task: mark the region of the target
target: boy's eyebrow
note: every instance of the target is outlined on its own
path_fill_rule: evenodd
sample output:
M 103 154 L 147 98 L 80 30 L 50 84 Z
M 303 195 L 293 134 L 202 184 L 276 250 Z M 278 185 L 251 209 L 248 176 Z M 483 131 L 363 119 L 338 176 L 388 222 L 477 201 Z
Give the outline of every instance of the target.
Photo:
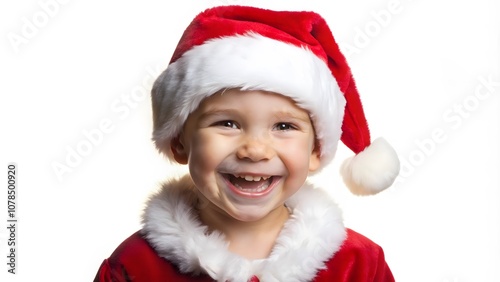
M 237 114 L 237 112 L 236 110 L 228 109 L 209 109 L 200 114 L 199 118 L 202 119 L 212 116 L 233 115 Z
M 310 116 L 307 114 L 301 112 L 295 111 L 281 110 L 283 111 L 278 111 L 273 113 L 273 116 L 278 119 L 295 119 L 306 122 L 310 122 Z M 229 115 L 233 116 L 235 115 L 239 115 L 239 112 L 237 110 L 229 109 L 209 109 L 200 114 L 199 119 L 204 119 L 213 116 L 224 116 Z
M 306 122 L 310 122 L 310 116 L 307 114 L 301 112 L 295 111 L 280 111 L 276 113 L 275 112 L 274 116 L 279 119 L 286 118 L 290 118 L 295 119 Z

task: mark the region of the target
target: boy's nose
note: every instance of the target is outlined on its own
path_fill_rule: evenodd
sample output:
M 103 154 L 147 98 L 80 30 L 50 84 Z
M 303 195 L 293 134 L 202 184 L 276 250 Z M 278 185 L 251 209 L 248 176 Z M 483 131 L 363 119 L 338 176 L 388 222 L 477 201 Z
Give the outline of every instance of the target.
M 263 140 L 256 138 L 249 138 L 237 149 L 237 158 L 244 160 L 250 160 L 254 162 L 265 160 L 268 160 L 274 157 L 275 153 L 272 147 L 267 140 Z

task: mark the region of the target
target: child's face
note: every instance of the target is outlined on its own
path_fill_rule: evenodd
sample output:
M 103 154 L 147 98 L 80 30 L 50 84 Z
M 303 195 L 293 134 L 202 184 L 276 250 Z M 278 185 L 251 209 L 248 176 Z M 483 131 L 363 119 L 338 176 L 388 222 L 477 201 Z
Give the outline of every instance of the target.
M 191 176 L 197 188 L 209 201 L 208 205 L 214 205 L 232 218 L 243 221 L 252 221 L 261 219 L 280 206 L 302 186 L 310 172 L 319 168 L 320 164 L 318 153 L 314 146 L 315 142 L 314 130 L 307 112 L 299 107 L 290 99 L 281 95 L 260 91 L 241 91 L 235 89 L 216 94 L 204 100 L 196 111 L 190 115 L 179 138 L 172 145 L 175 158 L 182 163 L 188 163 Z

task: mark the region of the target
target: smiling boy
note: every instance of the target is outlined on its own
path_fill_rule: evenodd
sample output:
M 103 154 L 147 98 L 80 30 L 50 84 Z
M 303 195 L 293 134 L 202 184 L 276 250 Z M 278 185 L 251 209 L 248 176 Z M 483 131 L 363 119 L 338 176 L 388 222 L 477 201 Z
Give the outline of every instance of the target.
M 179 163 L 188 164 L 193 183 L 199 190 L 198 196 L 204 204 L 198 208 L 200 220 L 212 230 L 218 230 L 224 234 L 229 243 L 229 250 L 246 258 L 261 259 L 268 257 L 282 227 L 289 218 L 289 212 L 283 203 L 301 188 L 310 172 L 319 168 L 319 153 L 314 146 L 314 131 L 307 112 L 297 107 L 291 99 L 280 95 L 261 91 L 241 91 L 232 89 L 220 94 L 216 94 L 203 101 L 197 110 L 190 115 L 178 140 L 174 142 L 173 155 Z
M 94 281 L 287 281 L 394 281 L 381 248 L 364 236 L 344 227 L 339 209 L 326 192 L 306 184 L 307 176 L 318 172 L 332 160 L 339 140 L 358 154 L 345 162 L 342 169 L 345 183 L 355 194 L 375 194 L 391 185 L 399 171 L 399 162 L 393 149 L 381 138 L 371 143 L 365 118 L 351 72 L 324 20 L 316 13 L 275 11 L 239 6 L 214 7 L 198 15 L 188 27 L 180 41 L 168 67 L 155 82 L 152 92 L 154 126 L 153 139 L 158 149 L 171 160 L 189 166 L 189 174 L 179 179 L 168 182 L 149 200 L 143 216 L 143 228 L 123 242 L 101 266 Z

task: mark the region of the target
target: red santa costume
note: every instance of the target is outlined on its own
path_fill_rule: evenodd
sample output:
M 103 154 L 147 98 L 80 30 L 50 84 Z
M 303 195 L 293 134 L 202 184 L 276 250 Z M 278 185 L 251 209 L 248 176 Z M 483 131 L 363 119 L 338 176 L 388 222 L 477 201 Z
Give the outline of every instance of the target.
M 376 194 L 391 185 L 399 171 L 399 162 L 396 153 L 384 139 L 377 139 L 372 143 L 358 93 L 350 70 L 325 21 L 317 13 L 275 11 L 239 6 L 224 6 L 210 9 L 199 14 L 185 31 L 168 67 L 155 82 L 152 92 L 154 127 L 153 138 L 159 150 L 172 159 L 170 141 L 178 135 L 189 114 L 195 110 L 203 99 L 223 89 L 234 88 L 271 91 L 290 97 L 297 105 L 310 113 L 320 151 L 320 160 L 323 167 L 333 159 L 339 139 L 357 154 L 342 164 L 342 173 L 344 180 L 353 193 L 363 195 Z M 285 203 L 291 215 L 283 227 L 269 256 L 264 259 L 250 260 L 230 252 L 223 234 L 218 232 L 208 232 L 208 227 L 201 223 L 196 208 L 196 189 L 189 176 L 166 183 L 149 201 L 143 216 L 143 228 L 124 241 L 101 266 L 94 281 L 104 282 L 115 281 L 153 282 L 168 281 L 227 281 L 232 282 L 269 281 L 394 281 L 381 248 L 369 239 L 344 227 L 340 210 L 325 191 L 306 184 Z

